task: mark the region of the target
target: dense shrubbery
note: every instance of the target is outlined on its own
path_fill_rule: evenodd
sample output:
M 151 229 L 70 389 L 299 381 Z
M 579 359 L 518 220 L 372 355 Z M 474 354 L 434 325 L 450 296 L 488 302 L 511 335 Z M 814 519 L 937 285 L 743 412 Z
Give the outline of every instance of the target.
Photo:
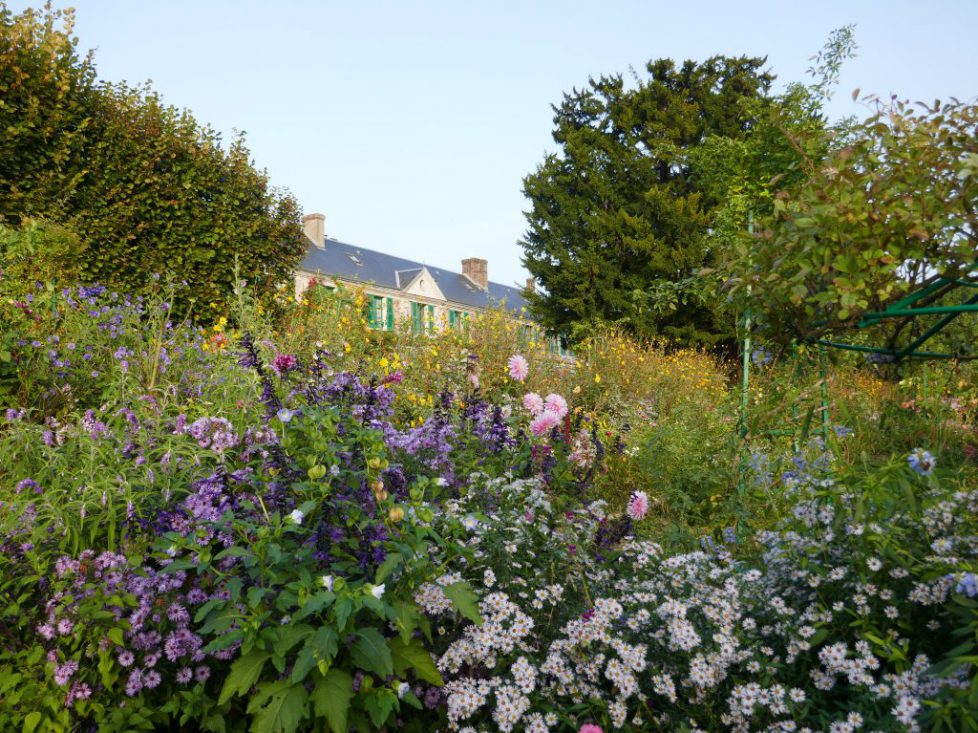
M 240 290 L 235 333 L 222 317 L 206 332 L 171 322 L 164 293 L 142 302 L 90 287 L 60 292 L 53 306 L 43 285 L 34 297 L 4 304 L 3 319 L 11 324 L 13 377 L 0 437 L 0 636 L 0 722 L 5 729 L 378 730 L 669 730 L 962 730 L 973 721 L 976 626 L 975 470 L 968 463 L 966 426 L 946 427 L 939 471 L 922 451 L 890 460 L 838 425 L 828 447 L 815 436 L 800 454 L 756 441 L 746 496 L 737 494 L 736 410 L 720 372 L 706 355 L 650 347 L 610 334 L 596 337 L 575 362 L 556 360 L 512 324 L 491 313 L 471 330 L 430 338 L 365 333 L 354 293 L 346 310 L 328 300 L 293 306 L 290 326 L 278 333 Z M 936 415 L 892 403 L 904 388 L 894 383 L 846 392 L 837 374 L 833 408 L 860 417 L 859 431 L 897 409 L 909 423 L 902 440 L 922 438 Z M 809 397 L 799 379 L 789 390 L 773 365 L 764 366 L 753 397 L 755 413 Z M 966 419 L 933 388 L 928 408 Z M 686 542 L 705 532 L 698 550 Z
M 270 186 L 267 175 L 254 167 L 242 135 L 224 145 L 220 135 L 185 111 L 168 105 L 147 85 L 136 88 L 97 81 L 92 54 L 81 56 L 73 31 L 73 11 L 29 10 L 16 14 L 0 1 L 0 87 L 5 95 L 0 117 L 0 269 L 6 269 L 6 240 L 36 219 L 58 222 L 85 246 L 84 254 L 69 263 L 85 280 L 108 283 L 134 296 L 151 291 L 153 272 L 177 272 L 185 285 L 176 294 L 175 306 L 182 312 L 214 301 L 224 303 L 233 292 L 235 263 L 257 288 L 269 294 L 277 283 L 290 277 L 305 247 L 295 198 Z M 46 247 L 60 242 L 37 238 L 40 257 L 48 256 Z

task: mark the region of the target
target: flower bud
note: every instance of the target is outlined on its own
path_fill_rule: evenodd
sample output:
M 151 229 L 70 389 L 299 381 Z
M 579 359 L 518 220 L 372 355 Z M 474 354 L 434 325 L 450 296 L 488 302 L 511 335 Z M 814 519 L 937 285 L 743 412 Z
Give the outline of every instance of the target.
M 389 518 L 391 522 L 397 523 L 403 520 L 405 514 L 403 509 L 399 507 L 393 507 L 389 513 Z

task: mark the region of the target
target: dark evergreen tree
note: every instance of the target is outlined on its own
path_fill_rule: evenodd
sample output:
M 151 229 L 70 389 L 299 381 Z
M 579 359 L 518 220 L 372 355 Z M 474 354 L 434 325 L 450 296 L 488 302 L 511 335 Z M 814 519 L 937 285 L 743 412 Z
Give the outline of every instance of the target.
M 696 272 L 713 264 L 717 254 L 710 247 L 711 214 L 720 202 L 710 187 L 699 186 L 691 152 L 709 138 L 746 139 L 764 109 L 774 76 L 763 70 L 764 58 L 730 58 L 718 56 L 699 64 L 688 60 L 680 66 L 665 58 L 647 64 L 648 79 L 636 78 L 631 86 L 619 75 L 590 79 L 587 88 L 566 94 L 555 110 L 553 138 L 561 148 L 524 179 L 524 191 L 532 206 L 526 214 L 529 226 L 523 241 L 525 265 L 543 289 L 530 295 L 533 311 L 547 327 L 575 337 L 597 322 L 613 322 L 641 335 L 662 336 L 696 344 L 711 344 L 732 336 L 733 322 L 719 319 L 715 307 L 697 281 Z

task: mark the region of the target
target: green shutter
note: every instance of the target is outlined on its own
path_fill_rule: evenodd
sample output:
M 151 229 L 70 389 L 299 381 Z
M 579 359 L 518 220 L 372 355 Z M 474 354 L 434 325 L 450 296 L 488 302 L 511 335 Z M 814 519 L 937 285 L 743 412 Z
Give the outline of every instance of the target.
M 412 332 L 419 335 L 422 331 L 422 305 L 416 302 L 411 302 Z
M 368 305 L 367 317 L 368 323 L 371 328 L 378 329 L 383 328 L 383 304 L 384 300 L 381 296 L 371 295 Z
M 393 331 L 395 326 L 394 317 L 394 306 L 392 297 L 386 297 L 386 327 L 388 331 Z
M 435 322 L 434 315 L 434 305 L 427 305 L 426 310 L 426 332 L 430 334 L 434 331 Z

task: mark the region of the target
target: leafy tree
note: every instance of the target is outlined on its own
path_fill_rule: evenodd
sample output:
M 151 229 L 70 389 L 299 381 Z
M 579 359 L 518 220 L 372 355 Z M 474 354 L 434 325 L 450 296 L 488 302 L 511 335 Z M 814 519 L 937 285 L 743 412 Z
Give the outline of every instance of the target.
M 532 207 L 526 214 L 529 227 L 522 242 L 525 265 L 545 291 L 530 295 L 533 310 L 546 326 L 562 332 L 583 331 L 597 321 L 614 322 L 642 335 L 660 335 L 697 343 L 711 343 L 732 335 L 732 323 L 721 322 L 695 276 L 698 271 L 716 261 L 707 236 L 719 197 L 698 182 L 692 152 L 707 139 L 744 140 L 753 130 L 774 77 L 763 70 L 764 58 L 729 58 L 717 56 L 698 64 L 689 60 L 680 66 L 664 58 L 647 64 L 648 77 L 629 87 L 620 75 L 591 79 L 586 89 L 571 91 L 555 109 L 553 138 L 561 148 L 560 153 L 548 155 L 538 169 L 524 179 L 524 191 Z
M 0 0 L 0 129 L 11 131 L 0 141 L 0 223 L 17 225 L 25 218 L 38 217 L 59 222 L 79 236 L 88 247 L 80 265 L 81 277 L 134 292 L 146 289 L 155 273 L 187 284 L 181 292 L 182 306 L 223 300 L 232 294 L 235 268 L 257 291 L 267 293 L 289 278 L 304 249 L 297 204 L 289 194 L 272 189 L 265 173 L 254 168 L 241 135 L 225 148 L 218 133 L 198 123 L 189 112 L 165 105 L 151 88 L 96 83 L 91 57 L 79 58 L 76 39 L 71 37 L 73 17 L 71 12 L 29 11 L 14 17 Z
M 79 57 L 75 40 L 70 35 L 74 19 L 73 11 L 52 11 L 49 3 L 44 12 L 29 9 L 14 18 L 4 2 L 0 2 L 0 131 L 0 222 L 18 225 L 22 217 L 46 215 L 59 219 L 68 207 L 66 202 L 80 178 L 85 146 L 88 140 L 90 109 L 94 96 L 95 70 L 90 56 Z
M 116 85 L 103 87 L 92 112 L 93 139 L 88 149 L 87 175 L 76 191 L 72 226 L 92 247 L 83 267 L 88 280 L 115 283 L 130 292 L 139 291 L 152 273 L 171 274 L 175 280 L 187 280 L 187 298 L 202 302 L 220 301 L 233 291 L 234 268 L 253 285 L 266 291 L 291 276 L 304 247 L 294 198 L 270 190 L 266 174 L 253 168 L 242 137 L 237 137 L 225 151 L 216 132 L 199 124 L 189 113 L 164 104 L 153 90 Z
M 732 293 L 745 304 L 751 304 L 774 339 L 786 342 L 854 328 L 862 314 L 880 309 L 942 276 L 958 277 L 975 265 L 978 248 L 978 105 L 969 103 L 922 105 L 868 98 L 877 108 L 866 121 L 852 126 L 842 144 L 834 144 L 825 159 L 812 166 L 801 182 L 777 193 L 771 213 L 759 220 L 756 236 L 742 235 L 735 255 L 725 267 Z M 883 334 L 892 347 L 898 344 L 904 324 L 897 322 Z

